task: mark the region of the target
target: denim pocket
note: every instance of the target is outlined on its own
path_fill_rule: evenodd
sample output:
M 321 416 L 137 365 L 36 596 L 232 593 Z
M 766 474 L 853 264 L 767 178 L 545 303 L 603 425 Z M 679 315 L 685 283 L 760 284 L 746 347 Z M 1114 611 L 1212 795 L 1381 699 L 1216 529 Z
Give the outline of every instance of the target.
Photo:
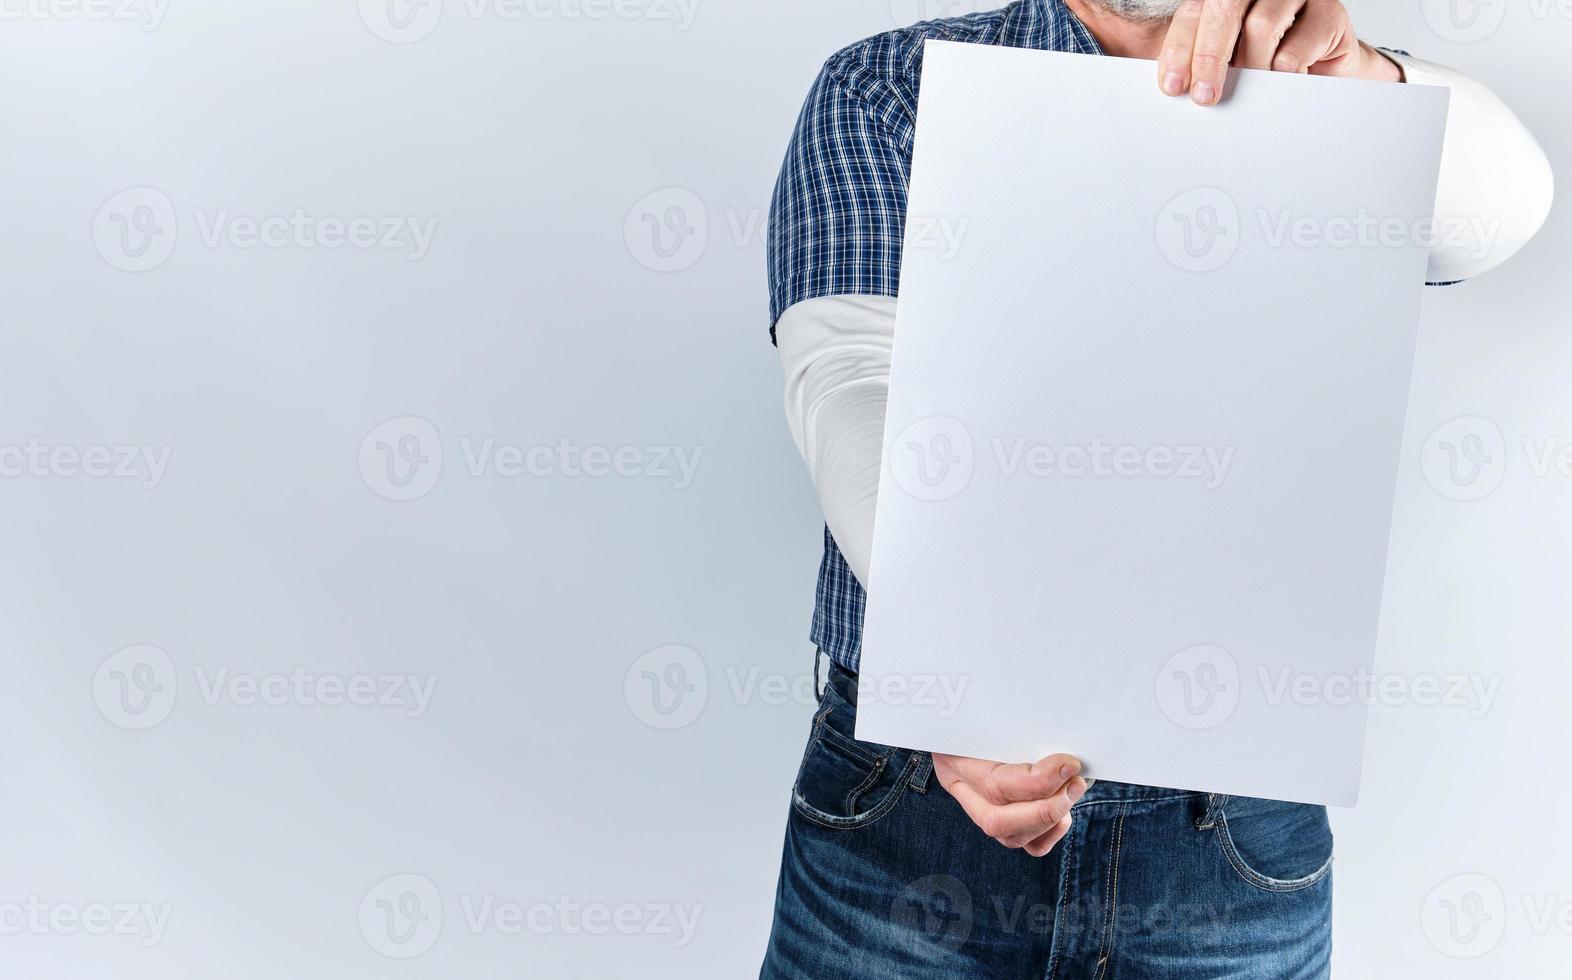
M 1230 798 L 1219 814 L 1214 827 L 1223 855 L 1240 878 L 1257 888 L 1274 892 L 1296 891 L 1317 884 L 1331 872 L 1334 839 L 1323 806 L 1244 798 Z
M 853 830 L 865 827 L 892 811 L 907 788 L 920 761 L 915 753 L 856 740 L 853 735 L 856 710 L 829 686 L 825 689 L 793 791 L 793 805 L 800 816 L 831 829 Z

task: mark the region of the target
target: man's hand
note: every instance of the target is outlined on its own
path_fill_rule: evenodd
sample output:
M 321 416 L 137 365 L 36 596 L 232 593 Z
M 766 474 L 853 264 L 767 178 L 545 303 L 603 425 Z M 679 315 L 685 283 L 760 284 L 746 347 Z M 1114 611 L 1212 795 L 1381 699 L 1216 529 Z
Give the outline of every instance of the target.
M 934 769 L 942 786 L 954 797 L 981 831 L 1008 847 L 1023 848 L 1034 857 L 1044 857 L 1065 835 L 1071 827 L 1071 807 L 1087 790 L 1087 782 L 1079 776 L 1080 761 L 1065 755 L 1052 755 L 1032 765 L 998 763 L 975 759 L 933 754 Z
M 1347 9 L 1340 0 L 1186 0 L 1172 20 L 1159 61 L 1159 80 L 1162 91 L 1175 96 L 1188 92 L 1197 104 L 1212 105 L 1220 101 L 1228 67 L 1236 67 L 1399 82 L 1403 78 L 1397 65 L 1363 42 L 1355 35 Z

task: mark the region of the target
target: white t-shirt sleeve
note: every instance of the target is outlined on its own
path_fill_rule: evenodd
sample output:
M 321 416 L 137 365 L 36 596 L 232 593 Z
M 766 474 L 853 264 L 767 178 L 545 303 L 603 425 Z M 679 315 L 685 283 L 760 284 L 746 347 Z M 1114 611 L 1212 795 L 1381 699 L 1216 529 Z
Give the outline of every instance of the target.
M 1434 283 L 1452 282 L 1477 276 L 1503 263 L 1532 239 L 1547 219 L 1555 191 L 1551 166 L 1535 138 L 1508 107 L 1485 86 L 1456 71 L 1406 55 L 1385 51 L 1403 70 L 1407 83 L 1447 87 L 1452 91 L 1435 213 L 1437 239 L 1431 253 L 1427 281 Z
M 895 322 L 896 300 L 884 297 L 840 296 L 803 301 L 787 309 L 776 323 L 776 335 L 785 374 L 785 409 L 792 436 L 806 463 L 819 496 L 829 530 L 856 578 L 865 585 L 870 564 L 883 446 L 883 432 Z

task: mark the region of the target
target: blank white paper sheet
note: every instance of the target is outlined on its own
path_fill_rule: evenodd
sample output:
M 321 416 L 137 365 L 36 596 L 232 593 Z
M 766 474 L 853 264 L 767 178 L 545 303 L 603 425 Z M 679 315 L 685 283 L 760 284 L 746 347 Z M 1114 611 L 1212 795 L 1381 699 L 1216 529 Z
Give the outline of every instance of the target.
M 923 70 L 864 642 L 858 736 L 876 742 L 1010 762 L 1072 752 L 1095 778 L 1184 789 L 1349 806 L 1357 796 L 1395 488 L 1449 95 L 1439 88 L 1239 71 L 1222 105 L 1205 109 L 1159 93 L 1152 62 L 929 41 Z

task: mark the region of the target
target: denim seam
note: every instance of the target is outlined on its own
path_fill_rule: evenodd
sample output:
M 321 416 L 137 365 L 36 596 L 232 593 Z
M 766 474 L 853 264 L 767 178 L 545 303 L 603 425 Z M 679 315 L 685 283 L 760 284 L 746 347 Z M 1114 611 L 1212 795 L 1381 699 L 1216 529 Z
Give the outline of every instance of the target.
M 820 811 L 807 802 L 800 792 L 794 788 L 793 797 L 796 812 L 809 821 L 834 830 L 857 830 L 867 827 L 890 812 L 904 794 L 907 781 L 915 764 L 915 757 L 907 765 L 895 787 L 883 801 L 866 813 L 848 817 L 840 817 Z
M 828 724 L 827 718 L 829 711 L 827 710 L 820 715 L 816 724 L 813 737 L 817 739 L 832 742 L 846 751 L 855 758 L 870 766 L 877 765 L 885 756 L 871 752 L 853 739 L 848 738 L 837 731 Z
M 1235 871 L 1246 883 L 1269 892 L 1286 893 L 1301 890 L 1319 883 L 1331 871 L 1334 856 L 1330 855 L 1319 869 L 1306 876 L 1296 879 L 1277 879 L 1262 874 L 1249 867 L 1237 850 L 1227 826 L 1226 814 L 1219 813 L 1216 830 L 1219 843 L 1226 858 Z
M 1064 921 L 1064 912 L 1068 891 L 1072 863 L 1078 860 L 1079 852 L 1074 845 L 1078 825 L 1072 821 L 1071 831 L 1061 842 L 1061 863 L 1058 896 L 1056 903 L 1053 936 L 1050 944 L 1049 959 L 1046 980 L 1056 980 L 1058 973 L 1058 965 L 1061 953 L 1059 924 Z M 1084 832 L 1084 823 L 1080 825 Z
M 885 770 L 886 762 L 885 758 L 879 758 L 868 775 L 859 785 L 849 792 L 846 798 L 845 806 L 848 813 L 856 813 L 856 803 L 858 798 L 872 787 Z
M 1144 797 L 1128 799 L 1083 800 L 1078 802 L 1074 805 L 1073 810 L 1089 809 L 1095 807 L 1114 805 L 1129 805 L 1168 802 L 1193 798 L 1194 794 L 1180 794 L 1176 795 L 1153 797 Z
M 1120 809 L 1115 819 L 1114 839 L 1111 850 L 1108 880 L 1108 906 L 1102 943 L 1100 943 L 1098 968 L 1093 980 L 1101 980 L 1106 974 L 1108 963 L 1113 951 L 1115 925 L 1117 921 L 1118 883 L 1118 871 L 1122 847 L 1122 834 L 1128 807 Z

